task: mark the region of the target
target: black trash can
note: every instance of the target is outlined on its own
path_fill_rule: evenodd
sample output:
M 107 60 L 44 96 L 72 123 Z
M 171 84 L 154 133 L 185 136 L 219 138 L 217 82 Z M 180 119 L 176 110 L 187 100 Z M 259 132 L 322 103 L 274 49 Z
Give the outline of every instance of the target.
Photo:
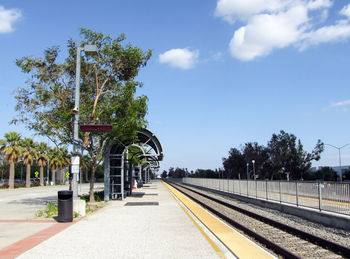
M 63 190 L 65 191 L 58 191 L 58 216 L 57 221 L 60 222 L 72 222 L 73 220 L 73 191 Z

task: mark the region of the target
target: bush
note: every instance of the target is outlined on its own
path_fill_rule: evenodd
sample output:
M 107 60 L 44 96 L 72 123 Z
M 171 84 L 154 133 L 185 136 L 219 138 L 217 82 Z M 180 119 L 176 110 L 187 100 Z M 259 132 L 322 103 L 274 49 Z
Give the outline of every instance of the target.
M 14 188 L 20 188 L 25 187 L 25 184 L 23 183 L 14 183 Z M 0 187 L 0 189 L 5 189 L 9 188 L 9 184 L 8 183 L 4 183 L 3 186 Z
M 95 192 L 94 194 L 94 198 L 96 202 L 98 202 L 103 201 L 104 197 L 104 191 L 99 191 L 101 192 Z M 84 195 L 80 197 L 80 199 L 85 200 L 87 202 L 89 202 L 90 201 L 89 196 L 89 194 L 85 195 Z
M 32 184 L 29 186 L 34 187 L 40 186 L 40 182 L 38 181 L 34 181 L 30 183 Z

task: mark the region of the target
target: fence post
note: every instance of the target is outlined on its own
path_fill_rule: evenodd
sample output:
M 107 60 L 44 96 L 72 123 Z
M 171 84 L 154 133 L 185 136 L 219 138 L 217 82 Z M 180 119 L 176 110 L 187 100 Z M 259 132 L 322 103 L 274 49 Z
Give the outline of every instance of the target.
M 266 200 L 268 200 L 268 180 L 266 180 Z
M 249 197 L 249 186 L 248 177 L 247 180 L 247 197 Z
M 319 198 L 318 196 L 319 200 L 319 209 L 321 212 L 322 208 L 322 193 L 321 184 L 319 181 L 318 186 L 318 194 Z
M 282 202 L 281 195 L 281 182 L 279 179 L 279 188 L 280 200 L 280 204 Z
M 298 181 L 296 181 L 296 206 L 298 207 L 299 206 L 298 201 Z

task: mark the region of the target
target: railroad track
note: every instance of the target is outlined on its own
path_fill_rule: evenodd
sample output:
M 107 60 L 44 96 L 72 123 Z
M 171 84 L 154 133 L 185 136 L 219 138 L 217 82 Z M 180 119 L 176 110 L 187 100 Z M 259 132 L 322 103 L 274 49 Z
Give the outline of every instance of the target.
M 169 184 L 195 201 L 236 228 L 242 231 L 276 253 L 276 254 L 285 258 L 350 258 L 350 248 L 340 245 L 336 243 L 311 234 L 274 220 L 273 219 L 264 217 L 208 195 L 190 187 L 168 182 Z

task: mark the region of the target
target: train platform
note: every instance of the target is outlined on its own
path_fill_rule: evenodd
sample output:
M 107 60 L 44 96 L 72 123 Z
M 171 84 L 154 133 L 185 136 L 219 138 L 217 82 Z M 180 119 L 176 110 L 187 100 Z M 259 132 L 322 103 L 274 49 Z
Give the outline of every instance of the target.
M 155 181 L 145 185 L 141 188 L 134 190 L 133 195 L 128 197 L 124 200 L 111 201 L 103 208 L 93 214 L 71 223 L 57 223 L 36 233 L 31 236 L 12 245 L 7 248 L 8 254 L 1 253 L 1 258 L 19 258 L 23 259 L 34 258 L 273 258 L 273 256 L 249 240 L 244 237 L 165 183 L 160 181 Z

